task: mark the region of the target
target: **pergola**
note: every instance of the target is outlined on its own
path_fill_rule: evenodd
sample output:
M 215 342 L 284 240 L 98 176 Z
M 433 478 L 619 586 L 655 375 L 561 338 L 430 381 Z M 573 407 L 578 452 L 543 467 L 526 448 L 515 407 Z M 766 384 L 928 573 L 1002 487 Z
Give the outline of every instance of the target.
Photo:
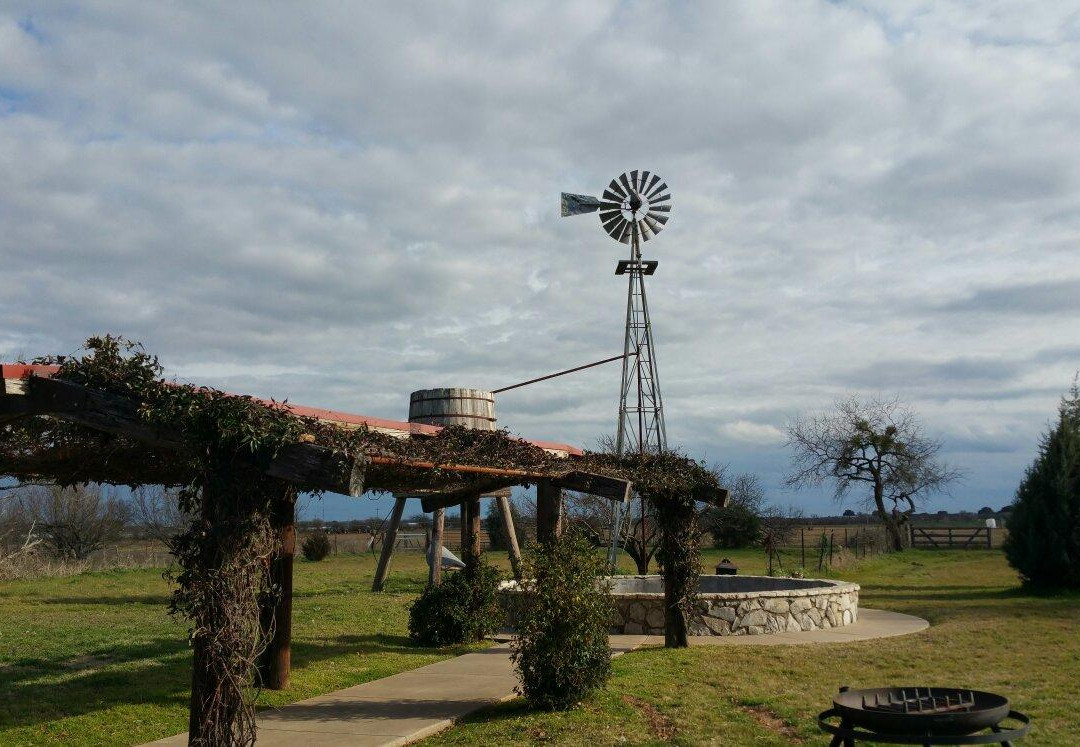
M 543 441 L 518 441 L 518 446 L 538 451 L 536 463 L 524 469 L 481 463 L 446 453 L 436 460 L 410 458 L 390 449 L 373 447 L 360 454 L 346 455 L 303 437 L 272 454 L 252 453 L 244 458 L 258 471 L 304 490 L 320 490 L 356 497 L 369 490 L 393 492 L 398 496 L 376 574 L 375 589 L 382 586 L 405 496 L 421 496 L 423 511 L 435 513 L 433 582 L 437 583 L 441 545 L 442 512 L 448 505 L 462 506 L 462 545 L 466 553 L 480 554 L 480 497 L 504 495 L 511 486 L 535 485 L 537 489 L 537 536 L 543 542 L 560 535 L 563 489 L 603 496 L 614 501 L 628 501 L 631 485 L 627 479 L 581 469 L 582 450 L 565 444 Z M 186 481 L 170 456 L 189 447 L 185 432 L 147 424 L 135 399 L 58 378 L 58 365 L 0 364 L 0 425 L 27 418 L 53 418 L 117 438 L 95 453 L 69 451 L 62 443 L 20 454 L 7 454 L 0 475 L 54 481 L 70 484 L 82 482 L 179 485 Z M 261 666 L 263 683 L 272 690 L 286 687 L 289 680 L 293 557 L 295 546 L 295 490 L 275 503 L 270 522 L 277 536 L 276 551 L 270 565 L 271 582 L 281 590 L 270 613 L 277 622 Z M 363 429 L 399 440 L 436 438 L 443 428 L 287 404 L 265 402 L 295 415 L 346 430 Z M 140 464 L 141 473 L 133 476 L 131 463 Z M 129 466 L 118 472 L 114 466 L 122 462 Z M 511 558 L 517 567 L 515 539 Z

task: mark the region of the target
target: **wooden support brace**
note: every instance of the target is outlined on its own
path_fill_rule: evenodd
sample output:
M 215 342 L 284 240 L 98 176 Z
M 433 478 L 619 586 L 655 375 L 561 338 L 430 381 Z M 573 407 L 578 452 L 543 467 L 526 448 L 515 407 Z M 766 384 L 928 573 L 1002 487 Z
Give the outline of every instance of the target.
M 441 574 L 442 554 L 444 543 L 445 509 L 440 508 L 433 511 L 433 525 L 431 537 L 431 543 L 432 561 L 429 569 L 428 584 L 436 587 L 441 581 Z
M 383 537 L 383 543 L 372 587 L 372 592 L 381 592 L 384 587 L 385 579 L 393 552 L 397 532 L 405 506 L 406 498 L 397 496 L 391 515 L 388 527 Z
M 497 496 L 499 510 L 502 515 L 507 542 L 508 552 L 515 579 L 521 581 L 521 555 L 508 496 Z

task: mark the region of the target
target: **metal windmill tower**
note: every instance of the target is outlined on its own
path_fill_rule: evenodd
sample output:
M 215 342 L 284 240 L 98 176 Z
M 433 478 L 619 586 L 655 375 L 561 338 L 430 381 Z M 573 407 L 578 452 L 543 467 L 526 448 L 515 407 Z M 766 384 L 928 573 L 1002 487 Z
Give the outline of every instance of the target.
M 670 213 L 670 193 L 665 182 L 657 175 L 635 170 L 612 180 L 601 197 L 562 193 L 562 216 L 598 212 L 603 228 L 614 239 L 631 247 L 630 259 L 618 261 L 615 274 L 629 276 L 626 319 L 616 447 L 620 454 L 629 449 L 642 452 L 666 449 L 666 432 L 652 331 L 645 288 L 644 277 L 654 274 L 658 264 L 657 260 L 642 260 L 641 245 L 664 229 Z
M 641 244 L 659 233 L 667 223 L 670 211 L 670 193 L 666 184 L 659 176 L 646 171 L 633 170 L 611 181 L 600 197 L 562 193 L 561 210 L 563 216 L 597 212 L 604 230 L 614 239 L 631 246 L 630 258 L 618 262 L 615 273 L 628 276 L 628 292 L 616 446 L 619 455 L 631 449 L 641 453 L 666 449 L 666 428 L 644 278 L 655 273 L 659 261 L 642 259 Z M 612 557 L 614 561 L 619 522 L 618 516 L 613 534 Z

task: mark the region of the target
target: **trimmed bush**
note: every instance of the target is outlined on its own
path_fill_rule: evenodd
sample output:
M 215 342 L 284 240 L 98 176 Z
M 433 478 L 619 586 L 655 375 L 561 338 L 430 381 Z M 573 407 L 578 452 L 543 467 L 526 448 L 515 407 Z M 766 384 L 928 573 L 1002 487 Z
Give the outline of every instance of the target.
M 1058 422 L 1043 438 L 1037 458 L 1027 471 L 1019 487 L 1007 520 L 1008 534 L 1004 547 L 1009 562 L 1030 586 L 1080 589 L 1080 391 L 1075 383 L 1060 405 Z
M 411 606 L 409 614 L 409 637 L 422 645 L 437 646 L 474 642 L 494 633 L 501 627 L 503 615 L 497 600 L 497 589 L 501 579 L 498 570 L 482 559 L 476 559 L 463 571 L 444 573 L 440 585 L 427 587 Z
M 520 679 L 519 691 L 534 707 L 551 710 L 568 708 L 605 683 L 610 675 L 610 656 L 608 636 L 613 610 L 605 560 L 593 550 L 592 544 L 580 530 L 571 527 L 558 542 L 531 549 L 524 559 L 524 577 L 532 580 L 522 596 L 517 623 L 518 636 L 513 643 L 512 659 Z
M 729 549 L 750 547 L 757 544 L 761 540 L 762 524 L 760 517 L 750 509 L 740 504 L 733 504 L 728 506 L 711 510 L 708 515 L 709 529 L 713 539 L 714 547 Z
M 316 562 L 323 560 L 331 553 L 331 544 L 329 536 L 325 531 L 316 531 L 305 538 L 302 543 L 301 547 L 301 551 L 305 559 L 309 561 Z

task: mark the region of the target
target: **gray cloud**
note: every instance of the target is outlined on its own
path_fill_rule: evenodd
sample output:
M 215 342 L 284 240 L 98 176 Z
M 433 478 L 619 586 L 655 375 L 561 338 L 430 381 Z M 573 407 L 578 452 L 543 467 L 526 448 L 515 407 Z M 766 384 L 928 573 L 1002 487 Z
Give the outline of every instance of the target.
M 181 377 L 283 399 L 403 418 L 410 389 L 441 385 L 500 386 L 621 351 L 625 287 L 612 268 L 625 249 L 604 237 L 594 217 L 558 218 L 558 191 L 595 192 L 622 170 L 641 167 L 663 174 L 674 191 L 674 219 L 645 252 L 661 262 L 649 285 L 670 436 L 693 453 L 760 472 L 775 491 L 787 457 L 773 438 L 793 413 L 826 405 L 845 391 L 896 391 L 909 399 L 977 478 L 957 493 L 960 501 L 1006 500 L 1076 366 L 1077 241 L 1080 230 L 1080 21 L 1059 4 L 985 5 L 943 2 L 911 8 L 807 1 L 795 3 L 632 5 L 618 3 L 279 5 L 8 3 L 0 13 L 0 354 L 73 351 L 88 334 L 109 330 L 144 340 Z M 589 444 L 613 427 L 618 373 L 610 366 L 501 396 L 500 423 L 522 433 Z M 830 508 L 823 497 L 808 496 L 810 510 Z

